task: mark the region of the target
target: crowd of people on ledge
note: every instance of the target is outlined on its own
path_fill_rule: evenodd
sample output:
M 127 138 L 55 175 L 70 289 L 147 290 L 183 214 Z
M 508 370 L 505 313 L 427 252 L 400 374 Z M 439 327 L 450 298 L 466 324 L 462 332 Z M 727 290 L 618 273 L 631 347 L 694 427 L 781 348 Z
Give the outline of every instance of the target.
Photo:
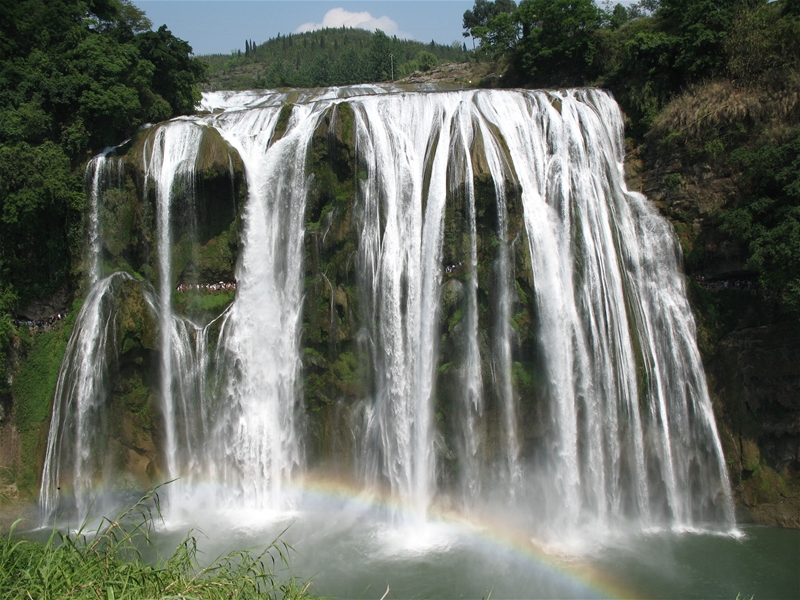
M 200 291 L 214 293 L 228 291 L 236 291 L 236 282 L 223 282 L 221 281 L 216 283 L 202 284 L 181 284 L 177 286 L 176 291 L 184 292 L 191 291 Z
M 722 279 L 708 280 L 705 275 L 699 274 L 695 276 L 695 280 L 703 287 L 710 290 L 715 291 L 726 289 L 748 290 L 755 291 L 763 291 L 767 292 L 771 291 L 770 287 L 761 285 L 758 281 L 738 279 Z
M 14 320 L 14 323 L 17 328 L 25 326 L 31 329 L 37 329 L 43 331 L 47 331 L 53 328 L 55 324 L 63 319 L 67 317 L 67 312 L 58 313 L 46 319 L 38 320 L 20 319 L 18 318 Z

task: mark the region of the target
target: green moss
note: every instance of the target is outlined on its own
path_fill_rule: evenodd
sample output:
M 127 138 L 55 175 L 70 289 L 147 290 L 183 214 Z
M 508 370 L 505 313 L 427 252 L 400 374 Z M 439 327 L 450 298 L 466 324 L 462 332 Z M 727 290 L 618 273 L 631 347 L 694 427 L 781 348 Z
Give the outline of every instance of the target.
M 336 109 L 338 113 L 340 129 L 337 133 L 345 146 L 353 147 L 354 143 L 354 113 L 352 107 L 347 102 L 343 102 L 336 105 Z
M 103 243 L 106 249 L 113 258 L 118 258 L 132 245 L 134 233 L 134 225 L 138 200 L 129 179 L 128 184 L 122 189 L 113 188 L 106 191 L 104 195 L 100 210 L 100 219 Z
M 125 281 L 120 289 L 117 299 L 117 333 L 123 353 L 128 351 L 135 347 L 140 347 L 147 350 L 154 350 L 157 345 L 157 323 L 141 291 L 141 283 L 134 281 Z
M 182 292 L 178 291 L 174 293 L 174 303 L 179 311 L 190 316 L 199 318 L 212 319 L 221 314 L 224 309 L 233 302 L 235 295 L 235 291 L 230 290 L 211 293 L 192 291 Z
M 61 327 L 55 331 L 38 333 L 31 336 L 25 328 L 20 333 L 22 352 L 22 358 L 12 384 L 12 394 L 14 402 L 14 419 L 20 435 L 21 451 L 21 462 L 18 472 L 11 475 L 23 495 L 33 499 L 37 496 L 37 463 L 45 433 L 43 429 L 47 424 L 52 400 L 56 386 L 60 367 L 66 348 L 67 343 L 81 305 L 81 301 L 76 301 Z
M 73 312 L 67 320 L 71 321 L 58 330 L 50 332 L 44 332 L 33 335 L 25 357 L 20 363 L 20 368 L 13 380 L 12 391 L 15 402 L 15 415 L 17 428 L 22 433 L 36 431 L 47 418 L 49 414 L 50 404 L 55 390 L 59 370 L 65 351 L 69 335 L 74 324 Z
M 463 311 L 459 307 L 452 314 L 448 321 L 448 332 L 452 332 L 454 327 L 462 320 L 463 316 Z
M 153 423 L 149 387 L 144 383 L 141 371 L 133 371 L 128 378 L 121 381 L 118 390 L 125 411 L 129 413 L 133 416 L 135 423 L 134 431 L 138 430 L 148 432 L 152 431 Z
M 197 172 L 201 174 L 205 180 L 220 176 L 228 177 L 229 171 L 229 158 L 235 163 L 233 167 L 241 167 L 241 161 L 236 151 L 228 143 L 216 129 L 209 127 L 203 127 L 203 133 L 198 150 L 197 158 L 195 166 Z
M 516 389 L 522 392 L 531 392 L 534 381 L 534 377 L 525 365 L 521 362 L 515 361 L 512 366 L 512 376 L 514 383 Z
M 664 182 L 668 189 L 674 191 L 679 189 L 683 182 L 682 174 L 678 173 L 671 173 L 664 178 Z
M 38 479 L 36 465 L 35 461 L 30 460 L 38 455 L 40 436 L 31 431 L 20 435 L 20 440 L 21 454 L 23 458 L 18 471 L 12 474 L 12 478 L 16 484 L 18 489 L 22 496 L 34 501 L 38 498 Z
M 785 496 L 788 490 L 785 480 L 772 468 L 762 463 L 753 471 L 751 475 L 744 483 L 745 498 L 749 504 L 754 505 L 764 503 L 775 503 L 779 501 L 782 496 Z
M 282 107 L 279 115 L 274 134 L 273 141 L 277 141 L 281 139 L 285 132 L 288 125 L 288 122 L 294 107 L 294 104 L 287 104 Z

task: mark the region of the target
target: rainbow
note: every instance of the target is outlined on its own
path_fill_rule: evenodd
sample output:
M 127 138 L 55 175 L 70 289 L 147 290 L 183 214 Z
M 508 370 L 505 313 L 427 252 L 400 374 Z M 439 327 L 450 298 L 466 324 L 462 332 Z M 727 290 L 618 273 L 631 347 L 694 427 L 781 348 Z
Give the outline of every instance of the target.
M 636 592 L 577 557 L 567 555 L 535 540 L 524 532 L 508 523 L 464 514 L 435 505 L 425 516 L 428 522 L 444 524 L 487 548 L 490 553 L 507 553 L 511 557 L 529 562 L 552 577 L 555 583 L 568 586 L 584 588 L 590 595 L 605 598 L 629 598 L 639 596 Z M 287 487 L 287 491 L 315 504 L 328 505 L 334 504 L 356 506 L 366 511 L 382 511 L 393 515 L 401 520 L 422 518 L 414 509 L 386 492 L 365 489 L 341 478 L 312 474 L 294 481 Z

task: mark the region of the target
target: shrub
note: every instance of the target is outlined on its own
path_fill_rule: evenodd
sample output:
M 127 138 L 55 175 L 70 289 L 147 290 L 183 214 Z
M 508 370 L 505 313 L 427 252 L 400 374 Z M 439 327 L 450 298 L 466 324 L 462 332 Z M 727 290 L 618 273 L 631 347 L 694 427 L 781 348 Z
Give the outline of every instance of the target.
M 151 565 L 144 561 L 142 551 L 148 549 L 155 551 L 151 537 L 155 520 L 160 518 L 158 494 L 153 490 L 114 519 L 103 518 L 95 531 L 87 533 L 84 526 L 72 535 L 54 530 L 45 543 L 21 538 L 15 533 L 16 523 L 6 538 L 0 538 L 0 598 L 105 598 L 117 600 L 147 598 L 195 598 L 212 599 L 283 598 L 292 599 L 307 598 L 308 583 L 302 584 L 293 577 L 282 581 L 274 572 L 275 565 L 287 565 L 287 554 L 291 549 L 286 543 L 276 540 L 260 552 L 240 550 L 218 558 L 207 566 L 201 567 L 197 559 L 197 541 L 192 532 L 180 543 L 172 555 Z

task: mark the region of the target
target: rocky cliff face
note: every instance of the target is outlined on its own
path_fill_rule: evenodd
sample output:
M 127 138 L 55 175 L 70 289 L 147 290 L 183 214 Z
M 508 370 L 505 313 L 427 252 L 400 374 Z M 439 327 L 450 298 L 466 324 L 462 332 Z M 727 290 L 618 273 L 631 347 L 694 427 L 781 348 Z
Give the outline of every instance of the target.
M 745 252 L 720 230 L 719 213 L 734 202 L 741 174 L 722 160 L 697 159 L 680 150 L 662 151 L 651 148 L 631 149 L 626 165 L 629 187 L 644 192 L 674 224 L 683 248 L 690 295 L 698 326 L 698 337 L 738 509 L 738 520 L 785 527 L 800 528 L 800 326 L 796 317 L 782 312 L 777 299 L 778 291 L 765 289 L 757 284 L 758 274 L 745 269 Z

